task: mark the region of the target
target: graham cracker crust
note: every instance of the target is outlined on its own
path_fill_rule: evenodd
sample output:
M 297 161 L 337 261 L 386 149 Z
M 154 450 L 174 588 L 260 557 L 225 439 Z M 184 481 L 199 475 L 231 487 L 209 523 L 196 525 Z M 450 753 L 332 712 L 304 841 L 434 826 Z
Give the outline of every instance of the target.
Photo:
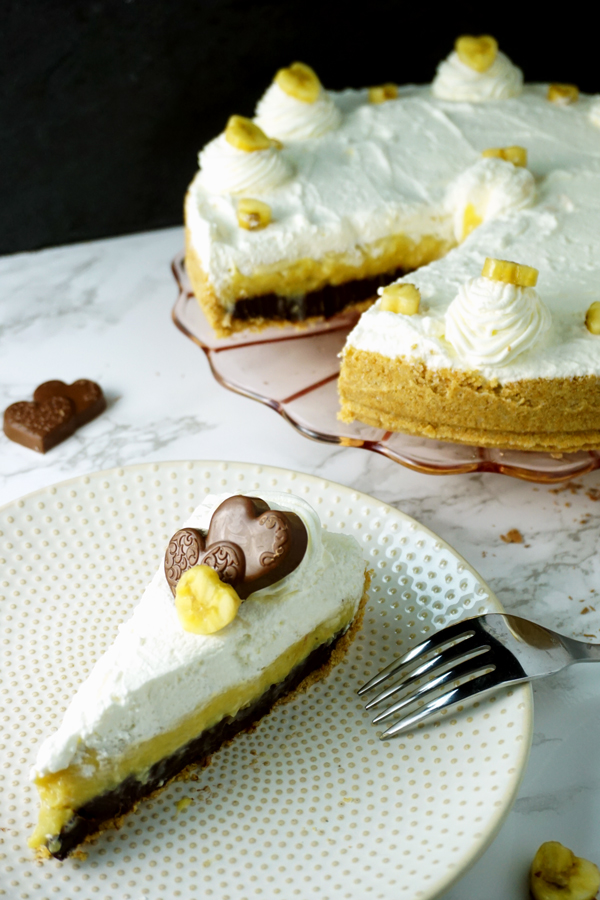
M 600 448 L 600 378 L 588 376 L 565 379 L 530 379 L 504 384 L 488 381 L 477 371 L 431 370 L 423 363 L 385 356 L 349 347 L 344 354 L 338 386 L 341 405 L 339 419 L 347 423 L 357 420 L 380 429 L 477 446 L 543 452 L 573 452 Z

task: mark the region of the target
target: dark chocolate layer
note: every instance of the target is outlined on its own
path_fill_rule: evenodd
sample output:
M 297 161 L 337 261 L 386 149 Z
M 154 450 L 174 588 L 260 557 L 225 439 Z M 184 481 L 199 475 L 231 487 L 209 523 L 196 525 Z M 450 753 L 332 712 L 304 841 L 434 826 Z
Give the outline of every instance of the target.
M 368 278 L 350 281 L 337 285 L 328 285 L 319 290 L 296 297 L 285 297 L 273 293 L 236 301 L 233 318 L 243 320 L 258 318 L 292 321 L 300 321 L 317 316 L 328 318 L 338 313 L 350 305 L 363 302 L 375 298 L 378 288 L 387 285 L 406 273 L 401 269 L 396 269 L 391 272 Z
M 293 669 L 284 680 L 272 686 L 251 705 L 239 711 L 235 717 L 227 717 L 186 744 L 172 755 L 156 763 L 149 771 L 147 780 L 142 783 L 133 776 L 129 776 L 115 789 L 102 794 L 82 806 L 52 842 L 51 856 L 62 860 L 88 836 L 98 831 L 104 821 L 120 816 L 128 812 L 138 801 L 154 792 L 192 763 L 202 763 L 224 743 L 250 727 L 267 713 L 278 699 L 297 688 L 301 681 L 309 674 L 327 663 L 337 642 L 344 632 L 339 632 L 330 643 L 318 647 L 302 662 Z

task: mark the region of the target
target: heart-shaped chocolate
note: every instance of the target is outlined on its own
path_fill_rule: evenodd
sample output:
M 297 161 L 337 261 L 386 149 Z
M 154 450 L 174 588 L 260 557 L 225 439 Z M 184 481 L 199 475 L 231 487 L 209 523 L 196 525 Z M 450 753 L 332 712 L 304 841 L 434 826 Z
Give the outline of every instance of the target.
M 20 401 L 12 404 L 5 410 L 3 425 L 5 434 L 9 439 L 39 452 L 44 453 L 68 437 L 75 431 L 76 425 L 75 407 L 73 402 L 65 396 L 54 396 L 42 402 Z
M 102 390 L 98 384 L 90 380 L 80 379 L 69 385 L 59 380 L 47 381 L 36 388 L 32 399 L 37 402 L 43 402 L 53 397 L 66 397 L 74 403 L 76 416 L 76 428 L 86 424 L 106 409 L 106 401 Z
M 259 498 L 236 495 L 225 500 L 213 513 L 206 540 L 207 546 L 223 540 L 232 541 L 243 549 L 246 561 L 245 573 L 243 583 L 236 587 L 239 596 L 245 598 L 251 593 L 279 581 L 297 567 L 305 554 L 308 540 L 305 526 L 299 516 L 294 513 L 270 509 L 267 503 Z
M 192 528 L 185 528 L 178 531 L 170 540 L 165 556 L 164 567 L 166 579 L 174 596 L 176 591 L 176 586 L 183 573 L 194 566 L 201 564 L 209 566 L 217 572 L 221 581 L 234 585 L 243 580 L 245 571 L 245 556 L 240 547 L 233 543 L 226 541 L 216 542 L 206 549 L 204 535 L 199 530 Z
M 98 384 L 86 379 L 80 379 L 69 385 L 57 380 L 46 382 L 37 387 L 34 393 L 33 401 L 20 401 L 8 407 L 4 414 L 4 432 L 8 438 L 38 452 L 44 453 L 73 434 L 76 429 L 90 421 L 106 409 L 106 402 L 102 390 Z
M 165 556 L 164 567 L 167 580 L 174 595 L 176 585 L 183 573 L 199 563 L 200 558 L 204 553 L 205 546 L 204 537 L 201 532 L 193 528 L 184 528 L 175 533 L 169 543 Z
M 173 593 L 180 578 L 187 569 L 199 564 L 207 565 L 216 570 L 221 580 L 234 586 L 239 596 L 244 600 L 248 595 L 282 579 L 299 565 L 306 551 L 308 538 L 304 523 L 295 513 L 273 510 L 261 499 L 236 495 L 224 501 L 213 513 L 206 538 L 199 530 L 192 528 L 181 529 L 171 539 L 165 555 L 165 575 Z
M 202 564 L 209 566 L 217 572 L 221 581 L 234 586 L 243 583 L 246 565 L 246 558 L 244 552 L 237 544 L 227 541 L 220 541 L 210 545 L 201 560 Z M 237 595 L 242 596 L 239 590 Z

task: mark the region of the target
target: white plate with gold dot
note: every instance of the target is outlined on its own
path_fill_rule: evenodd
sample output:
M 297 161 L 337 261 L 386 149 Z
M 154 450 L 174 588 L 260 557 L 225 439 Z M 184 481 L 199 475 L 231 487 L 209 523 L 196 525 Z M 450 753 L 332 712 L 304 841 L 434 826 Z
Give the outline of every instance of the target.
M 459 712 L 454 711 L 391 742 L 381 742 L 355 689 L 393 657 L 429 632 L 467 615 L 501 609 L 497 600 L 470 565 L 438 537 L 398 510 L 343 486 L 289 470 L 226 462 L 177 462 L 140 465 L 81 477 L 39 491 L 0 509 L 0 601 L 2 637 L 0 679 L 0 895 L 44 900 L 56 897 L 125 900 L 202 897 L 229 900 L 260 898 L 432 898 L 441 895 L 475 860 L 495 836 L 514 799 L 527 761 L 532 729 L 532 694 L 528 685 L 499 693 Z M 107 831 L 86 845 L 87 858 L 37 862 L 25 843 L 37 817 L 37 795 L 27 776 L 40 743 L 57 726 L 75 690 L 116 635 L 160 562 L 169 537 L 207 493 L 255 491 L 271 489 L 295 492 L 315 506 L 325 527 L 355 535 L 375 573 L 363 627 L 344 662 L 310 691 L 264 718 L 254 733 L 241 735 L 194 778 L 174 782 L 127 817 L 119 831 Z

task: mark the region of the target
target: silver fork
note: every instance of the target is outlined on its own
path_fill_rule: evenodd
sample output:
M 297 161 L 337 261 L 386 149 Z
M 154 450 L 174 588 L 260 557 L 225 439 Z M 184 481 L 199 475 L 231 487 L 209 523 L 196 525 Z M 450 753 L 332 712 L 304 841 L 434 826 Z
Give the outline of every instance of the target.
M 381 691 L 366 706 L 366 710 L 378 707 L 398 694 L 404 695 L 374 717 L 373 725 L 400 713 L 400 718 L 380 736 L 382 740 L 394 737 L 428 717 L 446 708 L 507 685 L 518 684 L 558 672 L 574 663 L 600 661 L 600 646 L 567 637 L 521 617 L 498 613 L 490 613 L 462 620 L 441 630 L 417 645 L 385 668 L 357 691 L 363 695 L 393 678 L 395 683 Z M 459 680 L 464 682 L 437 694 L 440 689 Z M 411 712 L 409 708 L 420 700 L 426 703 Z M 430 677 L 424 684 L 416 685 L 419 680 Z

